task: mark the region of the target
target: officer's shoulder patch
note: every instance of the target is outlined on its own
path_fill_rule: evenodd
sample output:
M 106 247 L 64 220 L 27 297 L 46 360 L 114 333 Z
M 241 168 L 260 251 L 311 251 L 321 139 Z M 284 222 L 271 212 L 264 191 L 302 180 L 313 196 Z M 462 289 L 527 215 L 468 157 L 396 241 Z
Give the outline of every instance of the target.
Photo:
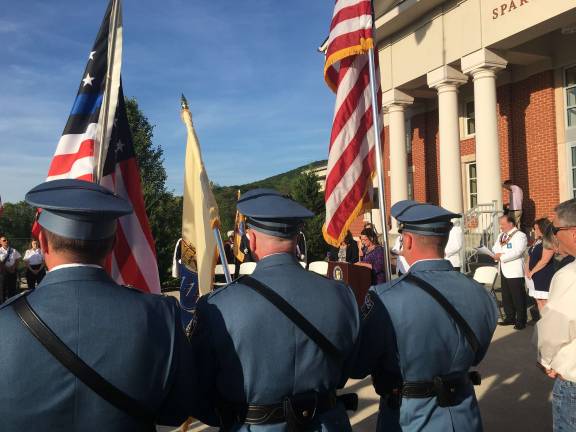
M 7 300 L 1 305 L 0 306 L 0 310 L 5 308 L 9 306 L 13 303 L 20 298 L 25 296 L 29 294 L 32 291 L 25 291 L 23 292 L 18 294 L 12 297 Z
M 374 299 L 371 297 L 376 294 L 370 291 L 366 294 L 365 299 L 360 311 L 362 320 L 366 320 L 367 318 L 371 313 L 374 307 Z
M 190 312 L 192 316 L 191 319 L 186 327 L 185 332 L 186 335 L 189 341 L 193 336 L 194 336 L 197 330 L 198 326 L 198 312 L 196 308 Z

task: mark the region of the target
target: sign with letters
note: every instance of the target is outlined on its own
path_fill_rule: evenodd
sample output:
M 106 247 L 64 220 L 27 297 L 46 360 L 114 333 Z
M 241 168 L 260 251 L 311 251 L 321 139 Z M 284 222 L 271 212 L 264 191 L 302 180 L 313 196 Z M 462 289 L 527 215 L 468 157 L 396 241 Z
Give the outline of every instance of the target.
M 495 20 L 503 16 L 508 13 L 514 13 L 518 8 L 523 6 L 529 3 L 529 0 L 508 0 L 508 1 L 501 3 L 499 6 L 492 9 L 492 19 Z
M 523 33 L 525 34 L 525 40 L 529 40 L 536 36 L 531 32 L 531 28 L 556 16 L 574 9 L 574 1 L 544 0 L 475 0 L 482 4 L 482 43 L 485 48 L 509 37 Z

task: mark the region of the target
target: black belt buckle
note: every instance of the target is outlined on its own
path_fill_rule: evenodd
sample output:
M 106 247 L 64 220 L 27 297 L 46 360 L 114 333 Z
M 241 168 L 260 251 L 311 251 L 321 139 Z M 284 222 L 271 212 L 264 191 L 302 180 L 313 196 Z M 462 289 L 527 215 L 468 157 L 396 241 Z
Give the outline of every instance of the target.
M 402 389 L 400 388 L 394 388 L 390 390 L 390 392 L 386 394 L 386 402 L 388 407 L 393 410 L 397 410 L 400 409 L 402 402 Z
M 347 411 L 356 411 L 358 408 L 358 395 L 355 393 L 345 393 L 347 394 L 342 394 L 338 396 L 337 395 L 337 400 L 342 403 Z
M 318 409 L 318 392 L 308 392 L 286 397 L 283 401 L 284 413 L 286 418 L 287 428 L 287 432 L 296 432 L 302 430 L 302 428 L 312 423 L 316 417 Z
M 448 381 L 445 381 L 441 376 L 437 376 L 433 378 L 433 385 L 435 393 L 437 398 L 437 402 L 440 407 L 446 407 L 453 406 L 454 404 L 456 389 L 456 383 Z
M 475 386 L 481 385 L 481 374 L 477 371 L 470 371 L 468 374 L 469 379 L 471 383 Z

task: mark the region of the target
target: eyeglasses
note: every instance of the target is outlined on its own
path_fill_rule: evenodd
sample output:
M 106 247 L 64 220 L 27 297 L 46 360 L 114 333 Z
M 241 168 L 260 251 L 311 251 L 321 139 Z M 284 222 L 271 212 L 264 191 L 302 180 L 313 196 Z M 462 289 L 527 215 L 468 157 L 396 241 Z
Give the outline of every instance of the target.
M 551 223 L 550 228 L 551 232 L 555 235 L 557 235 L 558 232 L 564 230 L 573 229 L 571 228 L 576 228 L 576 226 L 567 226 L 557 227 L 552 224 Z

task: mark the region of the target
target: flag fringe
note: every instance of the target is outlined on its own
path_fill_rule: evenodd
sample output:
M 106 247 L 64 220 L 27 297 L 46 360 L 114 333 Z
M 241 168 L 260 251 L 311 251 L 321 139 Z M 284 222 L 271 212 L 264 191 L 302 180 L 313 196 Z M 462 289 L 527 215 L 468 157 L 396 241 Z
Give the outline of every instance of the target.
M 326 223 L 324 223 L 322 228 L 323 236 L 326 242 L 332 246 L 339 247 L 342 242 L 343 241 L 350 226 L 353 222 L 360 214 L 362 212 L 366 210 L 366 206 L 368 190 L 370 189 L 370 185 L 375 175 L 375 171 L 372 171 L 370 178 L 370 184 L 367 185 L 361 199 L 359 201 L 355 208 L 351 213 L 349 217 L 344 224 L 342 229 L 338 237 L 334 237 L 328 233 Z
M 342 49 L 331 54 L 326 60 L 324 68 L 324 76 L 326 84 L 331 88 L 334 93 L 338 92 L 337 91 L 337 84 L 332 82 L 329 78 L 327 71 L 332 65 L 340 61 L 345 58 L 355 55 L 366 54 L 368 50 L 374 47 L 373 38 L 360 38 L 360 44 Z

